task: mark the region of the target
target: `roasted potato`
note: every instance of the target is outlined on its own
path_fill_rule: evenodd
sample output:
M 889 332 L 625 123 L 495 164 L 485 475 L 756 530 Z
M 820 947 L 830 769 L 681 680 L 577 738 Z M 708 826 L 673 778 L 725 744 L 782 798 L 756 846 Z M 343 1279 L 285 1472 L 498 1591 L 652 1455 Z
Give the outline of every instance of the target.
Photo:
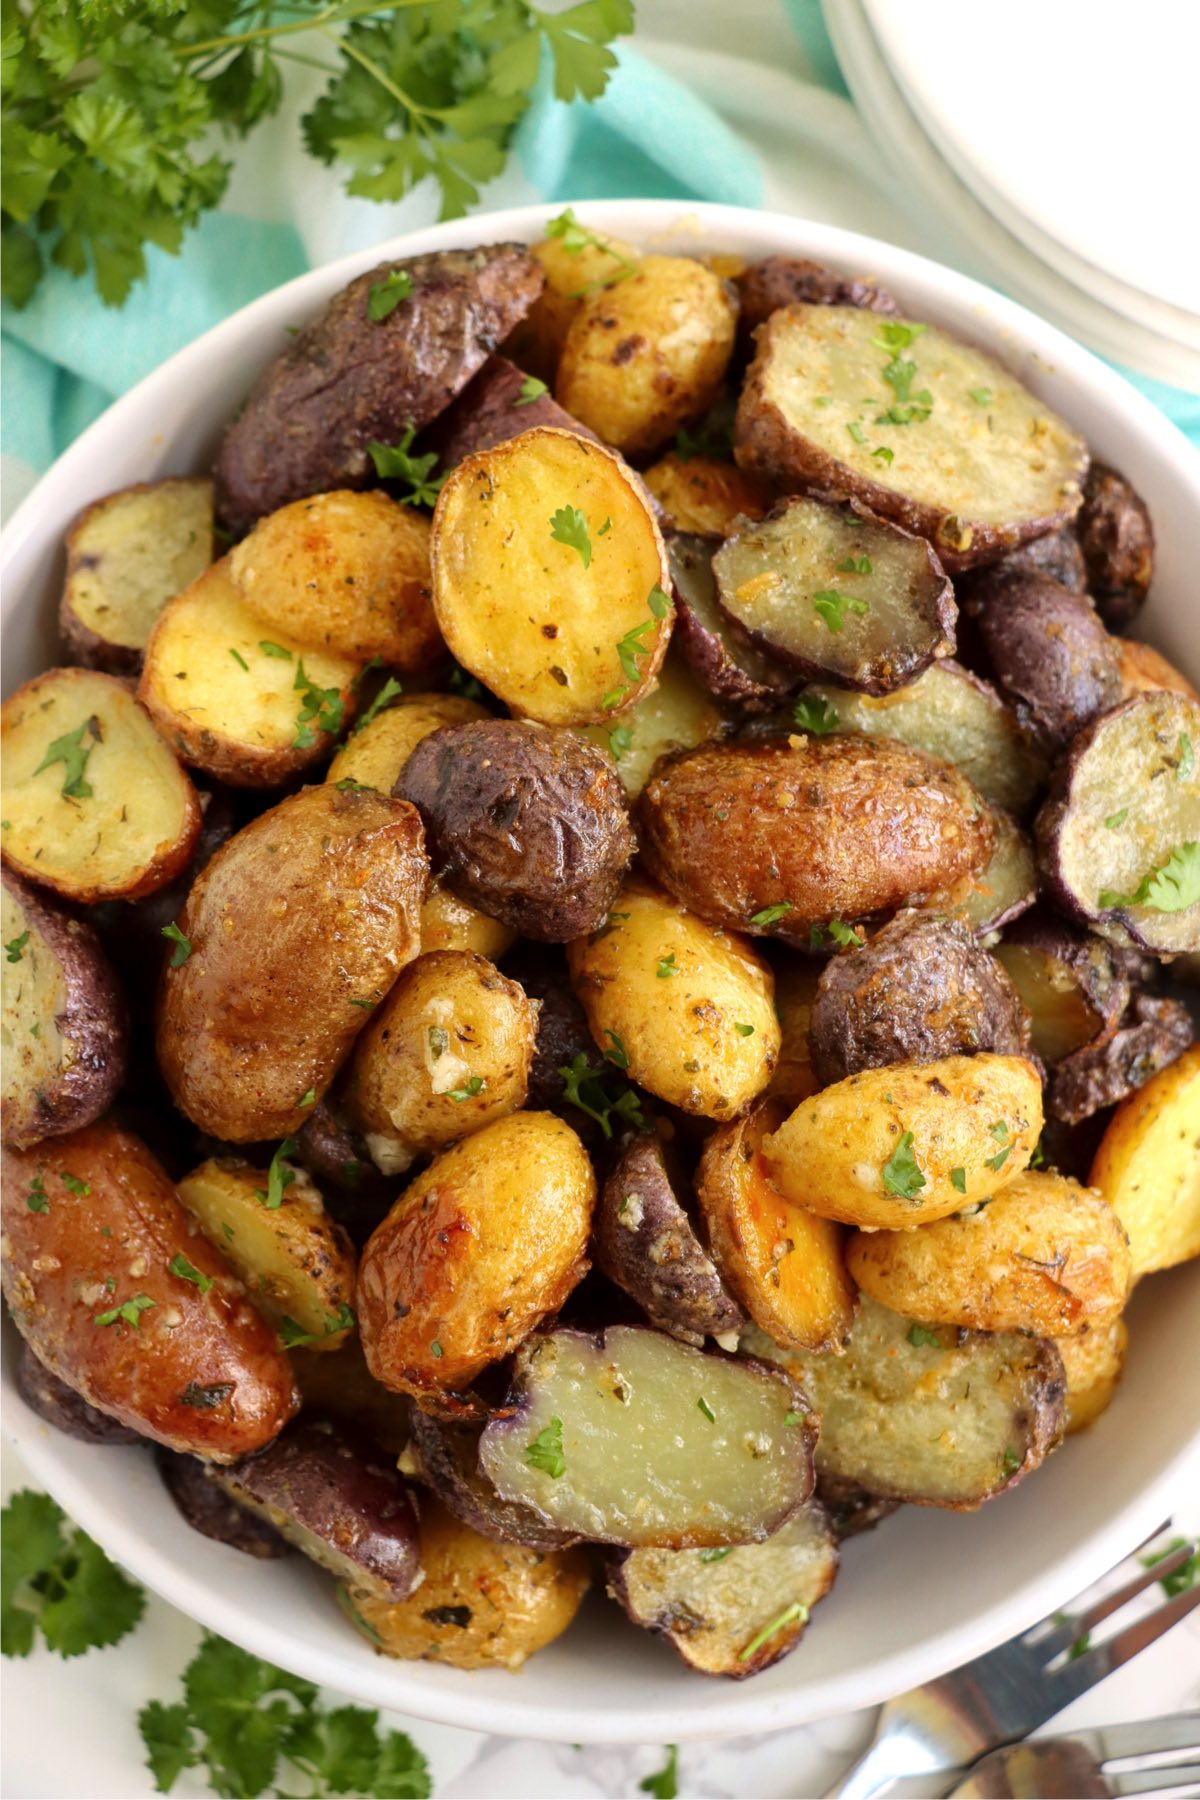
M 740 466 L 787 489 L 860 499 L 875 513 L 932 542 L 945 569 L 952 574 L 996 557 L 1069 521 L 1079 508 L 1088 452 L 1083 440 L 991 357 L 934 326 L 886 319 L 855 307 L 795 304 L 774 311 L 756 335 L 756 351 L 738 405 L 735 454 Z M 868 385 L 877 398 L 863 400 Z
M 532 1337 L 518 1356 L 510 1407 L 486 1426 L 480 1441 L 480 1468 L 504 1499 L 523 1502 L 552 1524 L 596 1542 L 678 1549 L 763 1541 L 795 1512 L 812 1491 L 812 1450 L 817 1427 L 802 1393 L 778 1370 L 757 1363 L 701 1352 L 659 1332 L 636 1326 L 611 1327 L 599 1337 L 562 1329 Z M 647 1451 L 653 1445 L 653 1477 L 647 1481 Z
M 540 427 L 467 459 L 452 472 L 441 492 L 433 525 L 433 598 L 438 624 L 455 658 L 515 712 L 551 725 L 598 722 L 648 692 L 665 654 L 673 623 L 665 549 L 648 499 L 638 479 L 610 449 L 564 431 Z
M 529 249 L 544 273 L 544 286 L 524 319 L 518 323 L 502 348 L 520 366 L 553 385 L 566 332 L 585 297 L 627 278 L 626 272 L 639 261 L 641 252 L 623 240 L 579 226 L 570 208 L 547 228 L 552 233 Z
M 329 782 L 350 781 L 390 794 L 416 744 L 441 726 L 489 719 L 492 715 L 475 701 L 456 694 L 418 693 L 399 696 L 373 717 L 356 726 L 331 761 L 326 778 Z
M 899 318 L 900 306 L 889 293 L 872 282 L 856 277 L 847 277 L 815 261 L 780 254 L 754 262 L 734 278 L 741 304 L 740 331 L 748 340 L 771 315 L 783 307 L 798 303 L 857 307 Z
M 1088 589 L 1087 571 L 1078 537 L 1073 527 L 1066 526 L 1029 541 L 1000 560 L 999 568 L 1022 568 L 1050 578 L 1075 592 L 1082 593 Z
M 1170 692 L 1141 694 L 1099 717 L 1073 741 L 1068 757 L 1057 769 L 1049 797 L 1038 815 L 1035 833 L 1041 874 L 1052 901 L 1119 945 L 1131 945 L 1162 955 L 1200 949 L 1200 704 Z
M 639 880 L 623 887 L 602 927 L 568 946 L 568 964 L 595 1041 L 612 1063 L 649 1092 L 691 1114 L 717 1119 L 731 1117 L 766 1087 L 774 1070 L 780 1043 L 769 969 L 743 938 L 715 928 Z
M 1088 591 L 1092 594 L 1103 622 L 1113 631 L 1125 631 L 1145 602 L 1154 571 L 1154 533 L 1147 505 L 1124 477 L 1110 467 L 1094 462 L 1089 470 L 1076 527 L 1086 569 Z
M 479 1469 L 478 1450 L 482 1427 L 479 1423 L 452 1423 L 415 1409 L 412 1418 L 412 1440 L 401 1461 L 412 1464 L 414 1474 L 435 1493 L 439 1502 L 464 1524 L 495 1542 L 517 1544 L 543 1552 L 566 1549 L 580 1541 L 577 1535 L 559 1530 L 548 1524 L 527 1505 L 502 1499 Z
M 232 581 L 228 557 L 209 569 L 162 610 L 149 639 L 138 694 L 160 732 L 184 762 L 235 787 L 271 788 L 324 758 L 355 703 L 359 662 L 318 649 L 309 649 L 292 637 L 269 634 Z
M 1181 1001 L 1137 994 L 1127 1017 L 1107 1042 L 1088 1044 L 1068 1055 L 1050 1073 L 1047 1094 L 1048 1110 L 1053 1116 L 1073 1125 L 1127 1098 L 1182 1055 L 1197 1036 L 1189 1010 Z
M 1200 1045 L 1195 1045 L 1119 1106 L 1108 1125 L 1092 1165 L 1090 1181 L 1104 1195 L 1129 1236 L 1135 1277 L 1200 1255 L 1200 1088 Z
M 1035 904 L 1039 885 L 1033 843 L 1008 812 L 995 806 L 991 810 L 993 850 L 983 869 L 962 879 L 927 903 L 926 907 L 943 916 L 952 914 L 965 920 L 980 938 L 992 946 L 1000 930 L 1016 921 Z
M 290 1555 L 290 1546 L 272 1525 L 233 1499 L 216 1481 L 213 1466 L 194 1456 L 178 1454 L 159 1447 L 155 1459 L 163 1484 L 179 1512 L 190 1527 L 208 1538 L 261 1560 L 274 1560 Z
M 43 1365 L 28 1343 L 22 1341 L 16 1367 L 16 1385 L 21 1398 L 39 1418 L 70 1437 L 90 1444 L 124 1446 L 143 1442 L 141 1435 L 90 1404 L 68 1384 Z
M 1037 1055 L 1050 1067 L 1087 1044 L 1108 1041 L 1129 1000 L 1130 986 L 1110 947 L 1102 939 L 1069 925 L 1043 906 L 1026 915 L 1008 929 L 995 954 L 1018 991 L 1030 1017 L 1032 1045 Z
M 1190 681 L 1164 656 L 1152 646 L 1132 639 L 1124 638 L 1118 641 L 1122 698 L 1128 699 L 1141 692 L 1171 691 L 1193 700 L 1200 700 L 1200 694 Z
M 759 523 L 742 522 L 715 554 L 712 565 L 721 608 L 762 650 L 795 667 L 802 676 L 877 695 L 903 687 L 935 659 L 950 655 L 955 647 L 956 610 L 952 588 L 930 543 L 858 509 L 833 506 L 813 498 L 784 499 Z
M 393 1455 L 401 1458 L 410 1441 L 415 1412 L 408 1398 L 384 1388 L 370 1375 L 358 1336 L 352 1333 L 330 1354 L 317 1345 L 301 1346 L 292 1351 L 292 1364 L 303 1401 L 303 1410 L 307 1416 L 348 1421 L 356 1430 Z
M 689 667 L 686 653 L 678 656 L 672 647 L 654 689 L 606 724 L 584 727 L 583 735 L 613 756 L 622 785 L 631 802 L 639 795 L 659 758 L 677 750 L 691 748 L 720 736 L 726 726 L 727 716 Z
M 461 390 L 536 299 L 543 283 L 540 269 L 522 245 L 498 244 L 471 250 L 445 250 L 378 267 L 352 280 L 265 371 L 222 441 L 215 470 L 218 515 L 227 528 L 241 535 L 259 518 L 296 499 L 333 489 L 366 487 L 374 480 L 370 443 L 395 444 L 409 428 L 420 430 Z M 383 308 L 405 282 L 408 291 L 384 312 Z
M 519 987 L 485 958 L 469 951 L 446 951 L 420 955 L 402 973 L 355 1043 L 345 1098 L 350 1117 L 363 1132 L 377 1165 L 390 1173 L 402 1173 L 417 1156 L 457 1140 L 524 1105 L 537 1032 L 537 1010 Z
M 126 1008 L 115 975 L 94 931 L 47 895 L 7 869 L 0 872 L 0 942 L 4 944 L 2 1017 L 0 1023 L 3 1140 L 20 1148 L 92 1123 L 109 1107 L 123 1083 L 127 1057 Z
M 554 394 L 562 407 L 626 455 L 646 455 L 661 446 L 683 422 L 705 411 L 716 396 L 733 351 L 738 307 L 732 288 L 701 263 L 685 257 L 649 255 L 639 259 L 626 279 L 583 297 L 567 329 L 558 365 Z
M 739 523 L 761 519 L 771 506 L 771 494 L 734 464 L 703 455 L 684 456 L 671 450 L 644 472 L 643 481 L 662 510 L 665 522 L 673 532 L 702 534 L 724 538 L 730 535 Z
M 599 442 L 597 435 L 558 405 L 546 385 L 502 356 L 492 356 L 470 383 L 422 436 L 422 449 L 436 451 L 439 470 L 449 472 L 469 456 L 490 449 L 536 427 L 553 427 Z
M 573 731 L 548 731 L 526 720 L 494 720 L 442 728 L 422 740 L 406 763 L 394 790 L 418 809 L 425 824 L 433 862 L 460 896 L 525 936 L 560 943 L 599 926 L 612 904 L 634 848 L 624 793 L 610 757 Z
M 3 1291 L 17 1326 L 43 1364 L 86 1401 L 120 1423 L 172 1449 L 229 1461 L 270 1441 L 298 1408 L 299 1398 L 286 1357 L 223 1260 L 193 1229 L 163 1168 L 137 1138 L 102 1123 L 23 1151 L 5 1150 L 3 1160 Z
M 908 1230 L 992 1195 L 1022 1172 L 1033 1154 L 1043 1122 L 1041 1084 L 1035 1064 L 1024 1057 L 985 1054 L 954 1056 L 922 1065 L 898 1064 L 853 1075 L 803 1101 L 762 1145 L 769 1172 L 785 1198 L 822 1216 L 871 1229 Z
M 1124 1306 L 1132 1277 L 1128 1239 L 1114 1212 L 1100 1195 L 1060 1175 L 1045 1170 L 1027 1170 L 992 1197 L 917 1230 L 856 1232 L 847 1247 L 847 1265 L 857 1285 L 879 1303 L 913 1318 L 992 1332 L 1026 1331 L 1036 1336 L 1064 1337 L 1110 1317 Z
M 780 1022 L 781 1042 L 777 1066 L 767 1091 L 768 1097 L 786 1099 L 792 1104 L 816 1092 L 819 1085 L 812 1064 L 809 1030 L 821 966 L 809 960 L 796 957 L 777 961 L 774 967 L 776 1012 Z
M 815 1461 L 822 1480 L 853 1481 L 877 1498 L 970 1511 L 1015 1485 L 1057 1446 L 1064 1428 L 1066 1380 L 1056 1343 L 1018 1333 L 979 1333 L 919 1325 L 864 1296 L 860 1301 L 851 1338 L 844 1353 L 781 1351 L 752 1329 L 742 1346 L 781 1362 L 803 1385 L 822 1417 Z
M 352 1582 L 375 1599 L 391 1602 L 403 1600 L 421 1584 L 422 1574 L 418 1559 L 417 1516 L 410 1490 L 397 1472 L 394 1461 L 368 1439 L 341 1422 L 300 1419 L 264 1449 L 214 1474 L 222 1489 L 243 1506 L 265 1520 L 290 1543 L 341 1580 Z
M 1066 1434 L 1070 1435 L 1090 1425 L 1107 1409 L 1121 1377 L 1128 1340 L 1128 1331 L 1123 1319 L 1119 1317 L 1106 1321 L 1098 1321 L 1072 1336 L 1056 1340 L 1063 1361 L 1067 1382 Z
M 421 955 L 442 951 L 472 952 L 495 962 L 513 946 L 517 935 L 512 928 L 466 902 L 453 892 L 439 876 L 430 881 L 421 912 Z
M 909 913 L 899 915 L 866 944 L 830 959 L 820 976 L 810 1018 L 811 1059 L 818 1087 L 825 1087 L 859 1071 L 899 1063 L 924 1063 L 981 1051 L 1020 1056 L 1030 1049 L 1029 1018 L 1018 992 L 994 957 L 979 945 L 970 927 L 962 920 Z
M 849 1338 L 856 1297 L 843 1265 L 844 1230 L 840 1226 L 785 1198 L 775 1185 L 762 1151 L 762 1142 L 787 1116 L 787 1103 L 772 1099 L 717 1130 L 707 1141 L 697 1174 L 696 1191 L 715 1259 L 722 1275 L 756 1324 L 780 1345 L 816 1349 L 837 1348 Z
M 169 883 L 188 864 L 200 829 L 201 812 L 195 789 L 123 680 L 81 669 L 51 669 L 23 685 L 5 701 L 0 717 L 3 760 L 3 861 L 40 886 L 49 887 L 73 902 L 86 904 L 110 898 L 137 899 Z
M 584 1067 L 592 1077 L 618 1072 L 605 1059 L 592 1038 L 584 1011 L 574 992 L 564 957 L 549 954 L 539 947 L 518 952 L 507 967 L 539 1009 L 537 1037 L 529 1077 L 528 1105 L 533 1108 L 563 1112 L 587 1144 L 598 1134 L 596 1124 L 565 1100 L 565 1079 L 561 1071 L 582 1056 Z
M 500 1668 L 516 1671 L 532 1655 L 562 1634 L 573 1619 L 590 1583 L 589 1563 L 581 1550 L 545 1551 L 497 1543 L 473 1530 L 431 1499 L 422 1499 L 418 1546 L 424 1580 L 408 1601 L 385 1603 L 354 1586 L 338 1595 L 349 1621 L 382 1653 L 404 1660 L 428 1660 L 466 1670 Z
M 375 658 L 405 674 L 430 668 L 442 650 L 430 599 L 430 525 L 426 516 L 379 493 L 341 490 L 296 501 L 262 518 L 229 555 L 228 574 L 246 607 L 269 632 L 280 631 L 289 641 L 361 664 Z
M 546 1315 L 555 1312 L 587 1269 L 585 1252 L 595 1197 L 595 1180 L 588 1157 L 574 1131 L 550 1113 L 519 1112 L 494 1122 L 437 1156 L 400 1197 L 368 1242 L 360 1260 L 357 1299 L 363 1348 L 371 1374 L 386 1387 L 421 1397 L 459 1391 L 490 1363 L 509 1353 Z
M 1118 644 L 1108 635 L 1086 594 L 1076 593 L 1050 578 L 1019 567 L 996 567 L 976 577 L 964 609 L 975 624 L 997 682 L 1020 722 L 1043 751 L 1056 756 L 1087 723 L 1116 703 L 1120 696 L 1120 660 Z
M 706 1336 L 713 1337 L 727 1349 L 734 1350 L 744 1315 L 722 1282 L 721 1275 L 701 1243 L 676 1190 L 660 1139 L 651 1131 L 633 1136 L 621 1151 L 600 1192 L 593 1229 L 593 1251 L 598 1268 L 639 1305 L 649 1322 L 683 1341 L 702 1348 Z
M 719 606 L 712 560 L 717 546 L 713 539 L 690 533 L 672 533 L 666 540 L 676 606 L 676 641 L 683 656 L 716 700 L 757 711 L 777 705 L 797 685 L 797 670 L 776 660 L 752 643 Z
M 837 1544 L 870 1530 L 900 1509 L 901 1502 L 873 1495 L 854 1481 L 825 1474 L 818 1477 L 815 1493 L 817 1499 L 826 1510 Z
M 118 675 L 137 673 L 153 625 L 163 605 L 197 578 L 213 559 L 213 485 L 209 479 L 184 477 L 143 484 L 110 494 L 91 504 L 78 516 L 67 535 L 67 571 L 59 611 L 59 630 L 71 661 Z
M 761 1672 L 789 1654 L 804 1634 L 812 1609 L 831 1589 L 837 1572 L 838 1552 L 830 1521 L 819 1501 L 810 1501 L 774 1534 L 761 1543 L 730 1547 L 715 1557 L 711 1550 L 636 1549 L 614 1559 L 608 1571 L 608 1593 L 621 1605 L 632 1622 L 664 1636 L 688 1669 L 738 1679 Z
M 369 1015 L 419 948 L 419 913 L 427 872 L 420 818 L 406 803 L 369 791 L 342 792 L 325 785 L 302 790 L 256 818 L 223 847 L 197 879 L 178 922 L 182 940 L 163 975 L 156 1022 L 159 1066 L 178 1106 L 205 1131 L 230 1143 L 285 1137 L 304 1123 L 309 1107 L 321 1098 Z
M 640 797 L 638 814 L 642 852 L 649 869 L 675 897 L 712 924 L 808 944 L 818 925 L 817 944 L 831 919 L 849 922 L 930 894 L 983 867 L 993 845 L 990 817 L 971 784 L 956 769 L 900 744 L 848 735 L 820 738 L 792 736 L 683 752 L 661 762 Z
M 344 1342 L 353 1326 L 355 1258 L 347 1233 L 326 1212 L 320 1194 L 307 1174 L 281 1159 L 271 1172 L 230 1158 L 209 1158 L 178 1183 L 178 1196 L 202 1233 L 239 1276 L 260 1312 L 278 1331 L 287 1349 L 309 1341 L 315 1349 L 332 1350 Z

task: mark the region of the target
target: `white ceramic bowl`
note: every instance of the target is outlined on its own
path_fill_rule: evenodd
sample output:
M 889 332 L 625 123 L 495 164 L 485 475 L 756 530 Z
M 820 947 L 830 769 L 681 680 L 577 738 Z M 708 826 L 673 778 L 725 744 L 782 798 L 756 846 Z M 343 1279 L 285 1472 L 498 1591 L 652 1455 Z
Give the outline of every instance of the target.
M 578 1742 L 682 1740 L 762 1731 L 873 1703 L 984 1651 L 1075 1593 L 1161 1523 L 1164 1490 L 1200 1442 L 1200 1265 L 1146 1281 L 1132 1303 L 1129 1367 L 1109 1413 L 1010 1496 L 970 1517 L 913 1507 L 847 1548 L 839 1581 L 796 1653 L 750 1683 L 714 1682 L 685 1672 L 670 1653 L 594 1595 L 570 1631 L 520 1673 L 463 1674 L 431 1664 L 402 1664 L 377 1656 L 335 1609 L 331 1579 L 300 1559 L 261 1565 L 196 1535 L 180 1520 L 143 1451 L 87 1448 L 54 1432 L 26 1410 L 5 1380 L 5 1422 L 29 1465 L 72 1516 L 138 1578 L 186 1613 L 260 1656 L 373 1705 L 489 1732 Z M 1162 416 L 1109 369 L 1040 320 L 968 279 L 907 252 L 838 229 L 741 209 L 657 202 L 588 203 L 583 215 L 598 227 L 638 243 L 683 251 L 792 252 L 876 276 L 897 293 L 913 317 L 934 319 L 992 349 L 1087 436 L 1097 455 L 1122 467 L 1151 503 L 1159 541 L 1158 570 L 1144 633 L 1200 680 L 1200 458 Z M 304 321 L 352 277 L 380 259 L 498 239 L 534 240 L 555 209 L 542 206 L 457 222 L 395 240 L 293 281 L 213 329 L 122 398 L 69 449 L 16 513 L 3 544 L 6 691 L 52 661 L 64 529 L 82 504 L 129 482 L 204 468 L 220 432 L 263 366 L 286 345 L 285 327 Z

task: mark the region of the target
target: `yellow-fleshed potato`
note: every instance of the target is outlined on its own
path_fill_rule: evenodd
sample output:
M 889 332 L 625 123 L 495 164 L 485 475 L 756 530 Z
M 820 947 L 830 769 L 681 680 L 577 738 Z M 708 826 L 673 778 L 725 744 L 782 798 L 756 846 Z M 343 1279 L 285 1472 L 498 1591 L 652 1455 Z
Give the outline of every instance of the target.
M 591 1163 L 577 1135 L 558 1117 L 544 1112 L 515 1112 L 472 1134 L 435 1158 L 402 1195 L 372 1235 L 360 1258 L 357 1303 L 363 1348 L 371 1374 L 387 1388 L 431 1398 L 458 1391 L 490 1363 L 509 1353 L 545 1316 L 556 1311 L 587 1270 L 586 1248 L 597 1188 Z
M 1067 1336 L 1121 1311 L 1132 1279 L 1128 1239 L 1114 1212 L 1099 1194 L 1054 1171 L 1028 1169 L 983 1203 L 915 1230 L 856 1232 L 847 1251 L 848 1267 L 858 1286 L 889 1309 L 923 1320 L 996 1332 L 1019 1330 L 1050 1337 Z
M 675 750 L 694 747 L 720 735 L 728 718 L 675 649 L 667 657 L 655 687 L 608 724 L 587 727 L 583 734 L 612 755 L 626 793 L 632 800 L 640 793 L 658 759 Z
M 603 720 L 647 693 L 665 655 L 673 624 L 669 571 L 662 536 L 638 477 L 606 447 L 557 428 L 539 427 L 466 459 L 452 472 L 441 492 L 434 518 L 432 555 L 435 611 L 440 628 L 455 658 L 517 714 L 547 724 L 583 724 Z
M 453 1142 L 524 1105 L 537 1032 L 537 1009 L 517 983 L 508 979 L 486 958 L 471 951 L 448 950 L 420 956 L 404 970 L 356 1043 L 346 1091 L 347 1112 L 364 1134 L 376 1165 L 389 1173 L 404 1172 L 417 1155 Z
M 596 1043 L 617 1066 L 653 1094 L 687 1112 L 715 1119 L 731 1118 L 766 1088 L 775 1068 L 780 1042 L 770 969 L 744 938 L 709 925 L 661 892 L 639 881 L 625 885 L 601 929 L 568 945 L 570 973 Z
M 1107 1199 L 1129 1235 L 1135 1277 L 1200 1256 L 1200 1045 L 1195 1045 L 1118 1106 L 1103 1136 L 1090 1172 L 1090 1181 Z
M 555 397 L 566 410 L 623 453 L 642 455 L 657 449 L 686 420 L 706 410 L 715 399 L 734 347 L 738 306 L 733 290 L 706 266 L 689 258 L 653 255 L 641 258 L 631 276 L 583 299 L 568 328 L 559 361 Z
M 275 1326 L 287 1348 L 310 1342 L 313 1349 L 332 1350 L 343 1344 L 353 1326 L 355 1255 L 349 1236 L 326 1212 L 321 1195 L 306 1173 L 285 1162 L 277 1164 L 276 1184 L 283 1184 L 281 1197 L 272 1205 L 270 1172 L 230 1158 L 209 1158 L 178 1183 L 179 1197 L 206 1239 L 221 1252 L 244 1283 L 258 1310 Z
M 707 1142 L 696 1177 L 696 1193 L 707 1228 L 710 1248 L 722 1275 L 756 1325 L 781 1347 L 814 1350 L 837 1349 L 848 1338 L 854 1319 L 855 1294 L 843 1262 L 844 1228 L 784 1198 L 773 1182 L 761 1150 L 762 1138 L 778 1127 L 786 1113 L 786 1103 L 767 1100 L 747 1115 L 719 1128 Z
M 423 693 L 401 696 L 352 733 L 331 761 L 326 778 L 331 783 L 352 780 L 390 795 L 403 766 L 419 741 L 441 727 L 491 717 L 487 710 L 474 701 L 455 694 Z
M 587 293 L 627 278 L 624 272 L 640 259 L 640 252 L 623 240 L 574 226 L 569 225 L 559 236 L 549 237 L 531 247 L 531 253 L 544 270 L 545 284 L 526 317 L 516 326 L 503 346 L 503 355 L 553 387 L 562 346 L 569 326 Z
M 1124 1319 L 1119 1316 L 1106 1320 L 1097 1320 L 1073 1336 L 1058 1339 L 1057 1344 L 1067 1376 L 1067 1395 L 1066 1434 L 1070 1435 L 1090 1425 L 1107 1409 L 1122 1375 L 1129 1334 Z
M 431 1495 L 421 1493 L 419 1545 L 422 1580 L 414 1594 L 400 1603 L 386 1601 L 357 1588 L 339 1589 L 339 1602 L 354 1626 L 383 1653 L 404 1660 L 432 1660 L 461 1669 L 519 1669 L 528 1657 L 560 1636 L 573 1619 L 590 1584 L 589 1562 L 583 1550 L 544 1551 L 493 1541 L 455 1518 Z
M 643 481 L 664 512 L 673 530 L 725 537 L 731 534 L 739 518 L 761 520 L 772 503 L 768 491 L 733 464 L 705 456 L 685 457 L 672 450 L 643 472 Z
M 136 900 L 171 882 L 189 862 L 201 827 L 201 808 L 192 784 L 124 680 L 82 669 L 52 669 L 21 686 L 4 704 L 0 720 L 3 768 L 3 860 L 33 881 L 81 904 L 117 898 Z
M 146 649 L 138 695 L 160 731 L 184 762 L 236 787 L 273 787 L 324 757 L 354 704 L 359 662 L 308 648 L 277 628 L 268 630 L 246 605 L 231 578 L 228 556 L 205 572 L 161 611 Z
M 440 878 L 435 878 L 430 884 L 421 913 L 421 955 L 443 950 L 472 951 L 495 962 L 511 948 L 518 935 L 512 928 L 482 912 L 457 896 Z
M 1043 1124 L 1041 1083 L 1035 1065 L 1026 1058 L 983 1054 L 945 1058 L 924 1065 L 902 1064 L 863 1070 L 803 1100 L 763 1147 L 773 1178 L 785 1196 L 823 1216 L 868 1228 L 904 1230 L 948 1215 L 973 1202 L 990 1197 L 1027 1168 Z
M 792 1101 L 793 1105 L 817 1092 L 819 1085 L 812 1065 L 809 1036 L 809 1028 L 821 967 L 819 963 L 797 959 L 774 964 L 775 1006 L 781 1029 L 781 1045 L 778 1064 L 767 1093 Z
M 300 499 L 262 518 L 229 555 L 229 574 L 247 607 L 269 631 L 278 630 L 301 645 L 363 663 L 377 656 L 388 666 L 409 673 L 435 663 L 441 647 L 430 599 L 430 524 L 425 515 L 378 492 L 336 490 Z

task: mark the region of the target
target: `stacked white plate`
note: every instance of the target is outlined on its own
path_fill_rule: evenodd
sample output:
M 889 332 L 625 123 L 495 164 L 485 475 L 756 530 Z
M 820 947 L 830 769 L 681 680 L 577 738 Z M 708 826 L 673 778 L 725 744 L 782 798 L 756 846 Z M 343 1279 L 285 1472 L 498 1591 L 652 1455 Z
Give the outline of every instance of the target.
M 1010 293 L 1100 353 L 1143 374 L 1200 392 L 1200 201 L 1195 190 L 1196 72 L 1200 65 L 1200 8 L 1185 0 L 1012 0 L 999 9 L 973 0 L 822 0 L 826 23 L 858 109 L 914 207 L 944 242 L 941 254 Z

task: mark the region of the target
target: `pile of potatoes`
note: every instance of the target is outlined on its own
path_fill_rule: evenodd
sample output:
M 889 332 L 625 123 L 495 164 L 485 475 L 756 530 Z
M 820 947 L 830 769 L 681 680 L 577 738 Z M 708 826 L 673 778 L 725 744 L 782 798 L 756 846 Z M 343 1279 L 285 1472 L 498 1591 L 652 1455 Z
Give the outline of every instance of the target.
M 907 1503 L 969 1511 L 1010 1489 L 1111 1402 L 1126 1352 L 1125 1303 L 1140 1278 L 1200 1255 L 1200 1054 L 1187 995 L 1200 967 L 1200 699 L 1183 676 L 1126 631 L 1151 585 L 1154 533 L 1141 497 L 1004 368 L 867 283 L 798 259 L 643 254 L 563 213 L 541 243 L 428 254 L 358 276 L 269 365 L 224 438 L 211 477 L 184 475 L 97 499 L 71 530 L 60 618 L 64 657 L 3 706 L 4 1295 L 21 1339 L 19 1386 L 38 1415 L 95 1445 L 148 1442 L 183 1519 L 236 1554 L 309 1556 L 335 1575 L 342 1623 L 391 1656 L 512 1669 L 568 1628 L 593 1581 L 698 1672 L 744 1678 L 791 1651 L 835 1580 L 842 1542 Z

